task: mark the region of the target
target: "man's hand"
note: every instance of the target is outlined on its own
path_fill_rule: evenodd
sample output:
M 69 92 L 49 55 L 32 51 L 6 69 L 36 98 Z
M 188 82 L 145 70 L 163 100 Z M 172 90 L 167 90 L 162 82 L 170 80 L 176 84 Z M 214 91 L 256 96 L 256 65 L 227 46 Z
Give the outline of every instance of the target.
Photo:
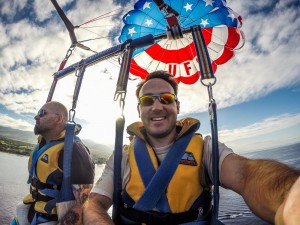
M 74 184 L 73 186 L 72 184 L 73 192 L 73 193 L 75 197 L 76 203 L 63 217 L 59 222 L 58 225 L 79 225 L 83 224 L 82 218 L 83 207 L 88 198 L 93 185 L 91 184 Z

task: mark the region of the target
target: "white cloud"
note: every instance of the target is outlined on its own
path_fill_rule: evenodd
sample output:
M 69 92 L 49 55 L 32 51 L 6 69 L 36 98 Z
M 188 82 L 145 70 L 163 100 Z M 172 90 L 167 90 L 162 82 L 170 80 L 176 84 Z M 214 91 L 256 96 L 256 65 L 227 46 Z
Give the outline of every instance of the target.
M 300 114 L 292 115 L 288 114 L 284 114 L 277 117 L 273 117 L 265 119 L 264 121 L 253 124 L 242 128 L 238 128 L 233 130 L 226 130 L 220 131 L 220 137 L 221 137 L 227 142 L 258 136 L 265 134 L 271 133 L 280 130 L 300 124 Z
M 300 138 L 300 114 L 283 114 L 283 115 L 268 118 L 263 121 L 255 123 L 245 127 L 238 128 L 231 130 L 219 130 L 219 140 L 222 142 L 226 143 L 226 144 L 239 152 L 260 150 L 267 147 L 275 147 L 282 146 L 288 144 L 299 142 Z M 291 136 L 287 128 L 295 129 L 297 131 Z M 248 144 L 251 143 L 251 145 Z
M 17 129 L 27 131 L 33 131 L 33 125 L 23 120 L 18 119 L 14 119 L 11 117 L 6 115 L 0 114 L 0 122 L 1 126 L 8 127 L 15 129 Z
M 16 0 L 12 1 L 1 1 L 0 6 L 0 10 L 1 14 L 6 16 L 10 18 L 12 18 L 17 14 L 19 10 L 24 8 L 28 3 L 27 2 L 27 0 Z

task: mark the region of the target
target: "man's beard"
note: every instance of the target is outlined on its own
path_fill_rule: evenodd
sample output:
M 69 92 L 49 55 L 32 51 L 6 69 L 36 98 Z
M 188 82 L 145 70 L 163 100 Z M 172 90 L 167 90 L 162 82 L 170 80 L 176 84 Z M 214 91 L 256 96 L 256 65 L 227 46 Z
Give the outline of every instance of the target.
M 34 128 L 34 134 L 36 135 L 40 134 L 40 133 L 39 129 L 37 125 L 35 125 Z
M 176 126 L 174 126 L 174 128 L 169 128 L 164 131 L 158 133 L 154 131 L 153 133 L 151 130 L 152 129 L 146 129 L 146 131 L 147 135 L 151 136 L 155 138 L 161 139 L 166 137 L 170 135 L 171 132 L 172 134 L 173 129 L 177 130 L 176 129 Z

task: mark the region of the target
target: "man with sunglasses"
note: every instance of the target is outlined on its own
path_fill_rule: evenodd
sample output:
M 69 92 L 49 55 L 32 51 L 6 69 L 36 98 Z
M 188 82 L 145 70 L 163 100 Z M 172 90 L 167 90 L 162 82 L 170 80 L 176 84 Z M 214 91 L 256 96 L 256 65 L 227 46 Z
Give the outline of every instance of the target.
M 30 157 L 28 166 L 29 170 L 29 174 L 30 192 L 17 207 L 17 219 L 13 220 L 12 224 L 29 224 L 33 225 L 38 224 L 48 225 L 61 224 L 82 224 L 82 209 L 83 205 L 87 199 L 93 184 L 94 178 L 94 163 L 86 146 L 80 140 L 76 135 L 74 139 L 73 150 L 71 165 L 71 182 L 73 193 L 75 200 L 59 203 L 58 200 L 61 191 L 64 165 L 63 164 L 66 129 L 66 123 L 68 119 L 68 112 L 65 106 L 58 102 L 53 101 L 45 104 L 38 112 L 34 118 L 36 122 L 34 129 L 34 133 L 38 135 L 38 143 Z
M 136 91 L 138 102 L 137 108 L 141 121 L 128 126 L 127 131 L 131 136 L 129 146 L 124 146 L 122 161 L 122 203 L 120 207 L 120 224 L 206 224 L 222 224 L 218 221 L 213 222 L 211 202 L 211 191 L 213 183 L 212 152 L 212 142 L 209 136 L 204 138 L 196 132 L 200 126 L 200 122 L 192 118 L 187 118 L 177 121 L 177 115 L 180 109 L 180 103 L 177 97 L 177 84 L 167 72 L 157 71 L 148 75 L 146 79 L 139 84 Z M 274 223 L 275 215 L 277 210 L 284 200 L 292 185 L 300 175 L 298 171 L 278 162 L 270 160 L 251 160 L 236 154 L 223 144 L 219 142 L 219 179 L 221 186 L 232 190 L 242 195 L 251 210 L 258 216 L 264 220 Z M 101 177 L 92 190 L 89 201 L 84 210 L 84 224 L 114 224 L 106 212 L 112 204 L 113 194 L 113 169 L 113 155 L 108 161 Z

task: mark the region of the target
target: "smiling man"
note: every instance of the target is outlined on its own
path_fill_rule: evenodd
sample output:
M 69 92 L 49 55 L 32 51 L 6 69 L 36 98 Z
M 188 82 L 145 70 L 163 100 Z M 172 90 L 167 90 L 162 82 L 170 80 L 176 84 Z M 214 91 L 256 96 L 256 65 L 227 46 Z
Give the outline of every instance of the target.
M 200 126 L 200 122 L 192 118 L 187 118 L 177 121 L 177 115 L 180 109 L 180 103 L 177 97 L 177 84 L 167 72 L 157 71 L 148 75 L 146 79 L 139 84 L 136 91 L 138 102 L 137 108 L 142 122 L 136 122 L 128 126 L 127 131 L 131 136 L 129 146 L 124 146 L 122 161 L 122 203 L 119 210 L 121 215 L 117 224 L 151 224 L 155 225 L 162 224 L 191 224 L 212 225 L 223 224 L 212 214 L 212 187 L 213 183 L 212 152 L 212 139 L 208 136 L 204 138 L 196 132 Z M 299 176 L 300 172 L 280 163 L 270 160 L 251 160 L 236 154 L 223 143 L 219 143 L 219 181 L 221 186 L 233 190 L 241 195 L 251 210 L 258 216 L 264 220 L 274 223 L 275 215 L 278 209 L 285 199 L 291 187 Z M 90 198 L 84 210 L 84 224 L 92 225 L 99 224 L 114 224 L 106 212 L 112 204 L 113 195 L 114 159 L 113 154 L 108 161 L 101 177 L 93 188 Z

